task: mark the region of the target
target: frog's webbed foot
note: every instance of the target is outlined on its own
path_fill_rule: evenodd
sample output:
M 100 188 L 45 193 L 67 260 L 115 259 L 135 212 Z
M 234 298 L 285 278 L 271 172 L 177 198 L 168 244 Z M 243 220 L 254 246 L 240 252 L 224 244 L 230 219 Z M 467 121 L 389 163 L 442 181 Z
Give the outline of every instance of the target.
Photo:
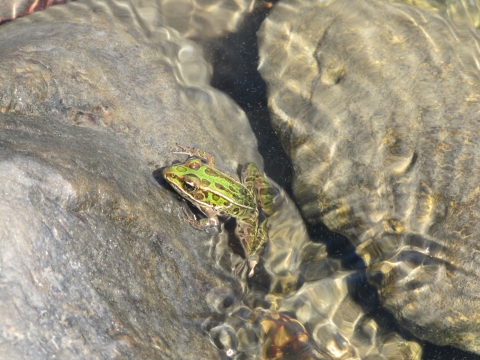
M 184 154 L 190 156 L 194 156 L 202 159 L 206 161 L 207 165 L 214 167 L 215 161 L 215 157 L 210 154 L 202 150 L 183 146 L 176 143 L 176 145 L 183 151 L 178 152 L 174 152 L 172 153 L 179 154 Z
M 257 265 L 258 261 L 256 260 L 250 260 L 249 262 L 248 260 L 248 265 L 250 270 L 248 274 L 248 277 L 252 277 L 254 274 L 255 266 Z
M 214 227 L 218 226 L 219 223 L 217 219 L 211 218 L 197 219 L 195 215 L 184 207 L 182 207 L 183 212 L 184 216 L 183 215 L 183 220 L 187 222 L 194 228 L 198 230 L 200 230 L 208 232 L 208 230 Z
M 256 260 L 246 260 L 242 261 L 235 266 L 234 272 L 234 276 L 239 276 L 239 275 L 248 263 L 248 267 L 249 271 L 248 273 L 248 277 L 252 277 L 255 273 L 255 266 L 257 265 L 258 261 Z

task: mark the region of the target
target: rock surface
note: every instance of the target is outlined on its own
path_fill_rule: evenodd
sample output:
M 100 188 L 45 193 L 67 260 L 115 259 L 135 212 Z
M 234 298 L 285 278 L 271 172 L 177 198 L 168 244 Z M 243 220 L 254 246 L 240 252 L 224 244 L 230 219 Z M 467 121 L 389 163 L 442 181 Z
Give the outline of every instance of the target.
M 348 237 L 367 266 L 370 281 L 377 286 L 382 302 L 404 326 L 419 338 L 443 345 L 450 344 L 480 354 L 480 303 L 478 299 L 480 280 L 478 247 L 480 230 L 478 192 L 480 160 L 480 149 L 476 134 L 480 132 L 478 117 L 480 85 L 478 36 L 472 27 L 457 25 L 436 12 L 402 3 L 371 0 L 352 2 L 348 0 L 326 1 L 309 1 L 291 0 L 277 4 L 260 30 L 260 70 L 268 85 L 270 107 L 274 125 L 292 159 L 295 169 L 294 192 L 307 219 L 314 224 L 324 222 L 330 229 L 343 233 Z
M 169 195 L 159 189 L 143 159 L 121 137 L 87 128 L 62 124 L 56 120 L 41 117 L 1 116 L 0 151 L 2 191 L 0 205 L 0 280 L 2 289 L 0 293 L 1 333 L 0 357 L 5 359 L 38 358 L 163 358 L 215 358 L 217 354 L 200 330 L 201 319 L 208 314 L 208 307 L 201 300 L 213 286 L 230 286 L 210 264 L 198 260 L 208 256 L 208 246 L 198 246 L 199 238 L 188 229 L 174 226 L 176 215 L 169 210 Z
M 6 21 L 10 21 L 16 18 L 28 15 L 36 11 L 42 10 L 50 6 L 66 3 L 66 0 L 3 0 L 0 4 L 0 24 Z
M 115 0 L 104 2 L 104 6 L 110 7 L 120 6 L 129 9 L 135 13 L 144 28 L 150 31 L 167 26 L 173 28 L 186 37 L 193 38 L 214 38 L 224 35 L 229 32 L 236 32 L 241 25 L 246 15 L 258 7 L 270 7 L 257 0 L 133 0 L 129 1 Z M 0 4 L 0 23 L 8 21 L 40 11 L 52 5 L 65 4 L 69 0 L 3 0 Z
M 241 24 L 245 16 L 254 9 L 259 0 L 168 0 L 146 1 L 144 0 L 138 3 L 141 12 L 148 16 L 151 12 L 152 8 L 156 8 L 160 16 L 158 18 L 164 20 L 165 24 L 175 29 L 186 37 L 193 38 L 210 38 L 224 35 L 228 32 L 235 32 Z
M 456 23 L 459 24 L 467 24 L 478 29 L 480 26 L 480 0 L 472 0 L 468 1 L 456 0 L 389 0 L 394 1 L 403 2 L 436 11 L 446 16 Z
M 107 7 L 100 1 L 56 6 L 3 26 L 0 35 L 2 61 L 0 65 L 0 111 L 7 114 L 20 114 L 40 116 L 53 115 L 66 123 L 113 131 L 134 144 L 150 164 L 158 162 L 160 151 L 164 150 L 167 159 L 163 158 L 161 164 L 179 157 L 168 152 L 175 148 L 174 141 L 195 145 L 200 143 L 214 154 L 219 153 L 236 154 L 236 158 L 226 165 L 220 156 L 218 162 L 236 173 L 238 165 L 250 161 L 262 165 L 263 161 L 255 150 L 256 143 L 246 117 L 239 107 L 225 95 L 208 86 L 211 69 L 203 58 L 199 47 L 179 36 L 175 30 L 165 27 L 146 37 L 134 13 L 123 7 Z M 237 142 L 219 142 L 225 136 L 238 139 Z
M 211 312 L 205 299 L 210 290 L 219 287 L 239 292 L 239 284 L 217 268 L 211 254 L 210 236 L 186 226 L 178 217 L 180 208 L 172 192 L 159 186 L 151 172 L 183 156 L 171 154 L 177 142 L 190 146 L 201 144 L 216 156 L 220 169 L 235 174 L 238 164 L 252 161 L 260 165 L 262 161 L 256 150 L 256 142 L 243 112 L 227 97 L 208 86 L 209 70 L 198 47 L 180 37 L 176 31 L 166 27 L 146 36 L 135 14 L 127 8 L 99 2 L 80 2 L 51 8 L 2 26 L 0 30 L 0 171 L 0 288 L 0 358 L 46 358 L 211 359 L 220 357 L 199 326 Z

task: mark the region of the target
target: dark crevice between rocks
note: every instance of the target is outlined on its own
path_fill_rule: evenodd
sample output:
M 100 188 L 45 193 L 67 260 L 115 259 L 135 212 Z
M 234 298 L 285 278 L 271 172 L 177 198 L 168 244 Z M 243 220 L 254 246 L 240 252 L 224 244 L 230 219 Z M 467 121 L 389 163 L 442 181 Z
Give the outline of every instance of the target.
M 206 57 L 213 65 L 214 70 L 211 82 L 212 86 L 226 93 L 234 99 L 247 114 L 252 128 L 258 140 L 259 150 L 265 161 L 265 173 L 283 188 L 292 198 L 293 165 L 283 148 L 278 137 L 272 127 L 270 122 L 267 101 L 267 90 L 266 85 L 257 70 L 258 56 L 257 32 L 269 12 L 264 8 L 260 8 L 247 16 L 241 29 L 236 33 L 230 34 L 223 38 L 203 41 Z M 325 225 L 308 226 L 309 236 L 315 241 L 326 242 L 329 255 L 342 261 L 342 265 L 349 269 L 365 269 L 363 262 L 355 253 L 355 249 L 344 236 L 330 231 Z
M 415 341 L 416 339 L 410 332 L 399 325 L 394 316 L 383 307 L 380 301 L 376 288 L 369 283 L 367 275 L 364 271 L 358 271 L 347 278 L 347 284 L 349 292 L 355 302 L 362 308 L 363 312 L 367 315 L 367 319 L 374 319 L 381 328 L 396 332 L 405 339 L 408 340 Z
M 321 242 L 326 245 L 328 256 L 334 259 L 340 260 L 343 267 L 347 270 L 364 270 L 366 267 L 364 261 L 355 253 L 355 248 L 346 237 L 338 233 L 336 233 L 328 229 L 324 224 L 321 223 L 316 225 L 307 225 L 307 229 L 310 239 L 315 242 Z
M 229 95 L 245 112 L 258 141 L 258 149 L 265 161 L 264 169 L 266 174 L 276 182 L 290 194 L 293 174 L 293 167 L 270 123 L 267 102 L 267 92 L 266 85 L 257 70 L 258 58 L 258 50 L 256 33 L 268 13 L 268 8 L 260 7 L 246 17 L 243 25 L 239 32 L 230 34 L 220 39 L 206 40 L 200 41 L 204 44 L 206 58 L 212 63 L 214 70 L 211 85 Z
M 429 343 L 425 343 L 423 355 L 421 360 L 480 360 L 480 355 L 478 355 L 464 351 L 458 349 L 450 346 L 440 346 Z
M 282 147 L 280 140 L 271 126 L 267 103 L 267 90 L 266 85 L 257 70 L 258 56 L 257 32 L 269 12 L 264 8 L 255 11 L 247 16 L 241 29 L 236 33 L 230 34 L 223 38 L 203 41 L 206 56 L 213 66 L 212 86 L 226 93 L 234 99 L 246 113 L 259 144 L 259 151 L 265 162 L 265 173 L 284 189 L 292 197 L 293 164 Z M 361 269 L 365 268 L 362 260 L 356 255 L 353 247 L 344 236 L 330 231 L 325 225 L 308 226 L 309 237 L 315 241 L 326 242 L 329 255 L 341 260 L 346 269 Z

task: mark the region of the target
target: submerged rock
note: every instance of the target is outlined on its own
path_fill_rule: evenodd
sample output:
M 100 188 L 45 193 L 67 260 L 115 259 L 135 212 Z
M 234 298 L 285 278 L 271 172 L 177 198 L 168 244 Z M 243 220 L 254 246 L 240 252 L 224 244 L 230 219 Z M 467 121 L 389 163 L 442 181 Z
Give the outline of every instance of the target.
M 240 26 L 245 16 L 263 1 L 259 0 L 161 0 L 159 1 L 151 1 L 150 6 L 158 8 L 160 18 L 164 19 L 165 24 L 175 29 L 185 36 L 191 38 L 210 38 L 224 35 L 228 32 L 235 32 Z M 146 14 L 152 10 L 145 7 L 146 2 L 142 2 L 140 7 L 142 12 Z
M 271 4 L 262 0 L 135 0 L 128 1 L 111 0 L 107 2 L 103 0 L 103 5 L 110 8 L 117 7 L 129 8 L 138 18 L 144 28 L 154 32 L 158 28 L 170 27 L 178 31 L 183 36 L 190 38 L 215 38 L 238 30 L 246 15 L 258 8 L 270 8 Z M 0 4 L 0 24 L 4 22 L 28 15 L 54 5 L 65 4 L 69 0 L 3 0 Z
M 393 1 L 403 2 L 436 11 L 446 16 L 456 23 L 459 24 L 467 24 L 476 28 L 480 27 L 480 0 L 471 0 L 467 1 L 457 0 L 389 0 Z
M 450 344 L 480 354 L 480 303 L 477 299 L 480 288 L 480 258 L 477 252 L 480 231 L 478 194 L 480 154 L 477 138 L 480 128 L 478 119 L 480 84 L 478 36 L 473 27 L 457 25 L 436 12 L 402 3 L 371 0 L 353 2 L 348 0 L 326 1 L 291 0 L 278 3 L 260 29 L 260 71 L 268 84 L 269 102 L 274 124 L 295 166 L 294 193 L 306 218 L 313 224 L 323 222 L 331 229 L 347 236 L 366 265 L 370 282 L 376 285 L 383 304 L 398 320 L 418 338 L 442 345 Z

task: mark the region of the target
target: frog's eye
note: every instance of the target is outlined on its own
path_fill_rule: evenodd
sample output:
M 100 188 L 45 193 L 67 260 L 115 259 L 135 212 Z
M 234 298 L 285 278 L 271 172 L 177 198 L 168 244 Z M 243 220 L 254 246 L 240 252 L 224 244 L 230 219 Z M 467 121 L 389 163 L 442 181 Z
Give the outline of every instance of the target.
M 189 192 L 195 191 L 197 188 L 195 182 L 191 181 L 193 182 L 186 181 L 185 183 L 184 181 L 184 186 L 186 191 Z
M 199 178 L 194 175 L 188 174 L 186 176 L 185 174 L 184 180 L 183 182 L 185 191 L 190 192 L 194 191 L 198 189 L 200 185 L 200 181 Z

